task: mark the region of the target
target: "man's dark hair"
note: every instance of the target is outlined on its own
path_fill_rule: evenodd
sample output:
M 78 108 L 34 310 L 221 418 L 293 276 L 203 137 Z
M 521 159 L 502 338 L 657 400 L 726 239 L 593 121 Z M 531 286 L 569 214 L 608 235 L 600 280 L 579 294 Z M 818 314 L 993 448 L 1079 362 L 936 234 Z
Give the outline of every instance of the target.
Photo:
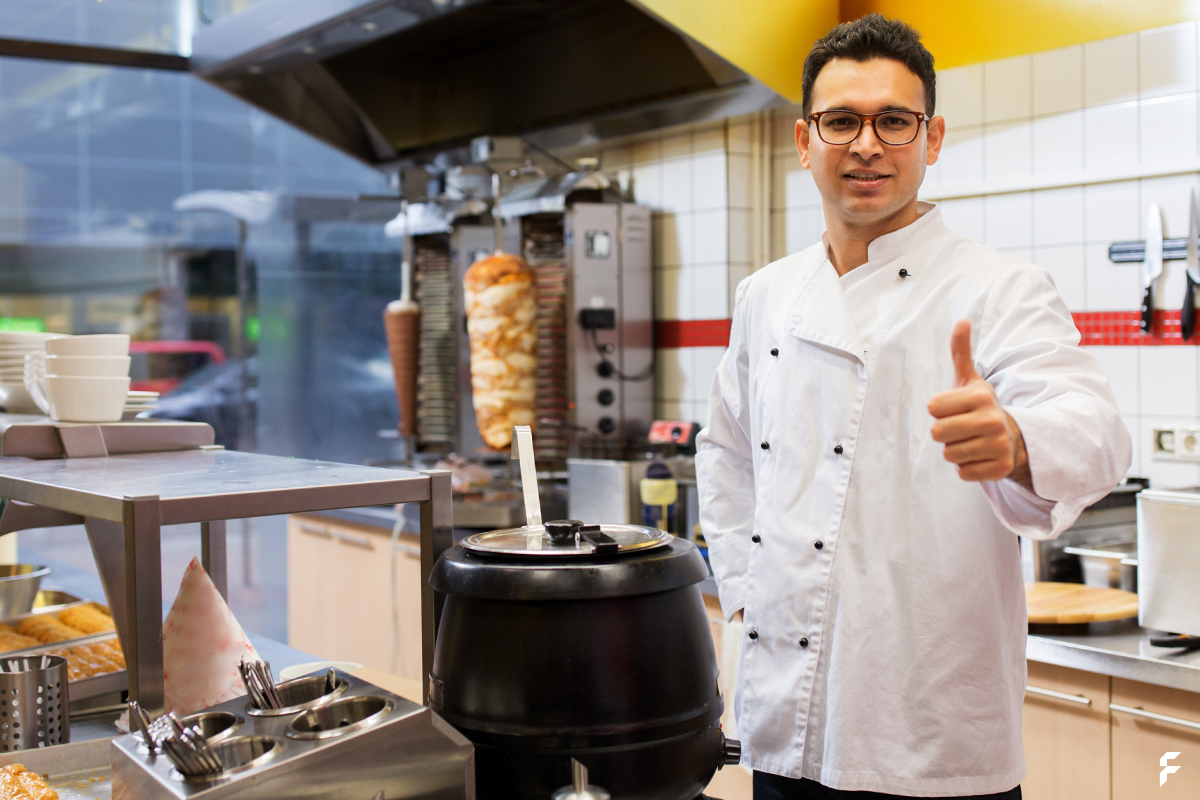
M 841 58 L 862 62 L 877 58 L 896 60 L 903 64 L 921 79 L 925 90 L 926 114 L 933 116 L 935 107 L 936 79 L 933 56 L 920 41 L 920 35 L 914 28 L 899 20 L 889 19 L 877 13 L 872 13 L 850 22 L 840 23 L 814 44 L 806 58 L 802 73 L 803 115 L 806 119 L 812 111 L 811 93 L 817 76 L 827 63 L 834 58 Z

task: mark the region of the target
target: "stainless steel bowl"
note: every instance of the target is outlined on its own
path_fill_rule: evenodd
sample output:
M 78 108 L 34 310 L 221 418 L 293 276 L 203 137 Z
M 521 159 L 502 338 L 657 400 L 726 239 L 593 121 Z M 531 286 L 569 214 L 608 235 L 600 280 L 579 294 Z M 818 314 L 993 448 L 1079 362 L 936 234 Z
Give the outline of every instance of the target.
M 297 716 L 290 724 L 286 732 L 288 738 L 301 739 L 327 739 L 369 727 L 381 721 L 394 708 L 391 700 L 378 696 L 367 695 L 343 698 L 325 705 L 319 706 Z
M 32 609 L 39 590 L 41 580 L 52 571 L 49 567 L 25 564 L 0 564 L 0 618 L 7 618 L 29 613 Z
M 284 706 L 277 709 L 272 708 L 266 709 L 259 708 L 251 702 L 247 707 L 247 714 L 257 717 L 280 716 L 290 715 L 328 703 L 341 696 L 347 690 L 349 683 L 343 678 L 339 678 L 332 691 L 328 690 L 327 679 L 324 675 L 319 677 L 304 677 L 278 683 L 276 689 Z

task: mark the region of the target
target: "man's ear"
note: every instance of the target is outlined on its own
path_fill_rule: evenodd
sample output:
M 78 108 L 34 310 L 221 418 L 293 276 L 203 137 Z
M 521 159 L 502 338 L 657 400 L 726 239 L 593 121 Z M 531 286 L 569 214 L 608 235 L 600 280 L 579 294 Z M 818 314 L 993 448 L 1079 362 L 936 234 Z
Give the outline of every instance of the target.
M 927 121 L 927 165 L 931 165 L 935 164 L 939 156 L 945 135 L 945 119 L 938 115 Z
M 802 165 L 805 169 L 809 169 L 809 155 L 810 133 L 808 124 L 802 119 L 798 119 L 796 123 L 796 143 L 797 149 Z

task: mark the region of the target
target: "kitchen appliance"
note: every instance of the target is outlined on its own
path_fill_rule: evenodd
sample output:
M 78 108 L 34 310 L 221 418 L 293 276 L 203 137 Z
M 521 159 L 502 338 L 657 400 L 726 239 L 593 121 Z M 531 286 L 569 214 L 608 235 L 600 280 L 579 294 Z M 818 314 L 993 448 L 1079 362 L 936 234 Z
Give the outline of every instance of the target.
M 639 4 L 621 0 L 526 0 L 499 2 L 492 0 L 262 0 L 234 5 L 245 10 L 197 28 L 191 43 L 191 70 L 200 77 L 366 163 L 383 168 L 409 166 L 400 159 L 430 156 L 494 131 L 524 131 L 536 136 L 544 148 L 570 147 L 659 128 L 750 113 L 778 104 L 778 94 L 706 46 Z
M 430 584 L 444 600 L 429 679 L 429 707 L 475 743 L 477 790 L 480 798 L 549 797 L 572 780 L 572 759 L 586 766 L 595 782 L 616 797 L 638 800 L 694 800 L 722 765 L 739 761 L 740 745 L 724 738 L 719 721 L 725 705 L 718 689 L 716 655 L 699 585 L 709 573 L 694 544 L 649 527 L 560 520 L 477 534 L 444 551 L 433 568 Z M 530 431 L 518 427 L 513 439 L 523 473 L 531 478 L 534 470 Z M 536 491 L 526 493 L 527 519 L 540 520 Z
M 1082 571 L 1083 583 L 1088 586 L 1119 589 L 1136 593 L 1137 583 L 1136 539 L 1126 541 L 1094 545 L 1085 547 L 1069 546 L 1063 548 L 1062 553 L 1078 556 Z
M 1138 495 L 1137 507 L 1138 543 L 1139 624 L 1145 628 L 1181 634 L 1200 635 L 1200 487 L 1176 489 L 1146 489 Z
M 1157 203 L 1151 203 L 1148 210 L 1143 267 L 1143 279 L 1144 291 L 1141 309 L 1141 330 L 1145 333 L 1151 332 L 1154 304 L 1154 284 L 1163 272 L 1163 253 L 1164 225 L 1161 211 Z
M 652 419 L 654 397 L 653 296 L 649 208 L 627 202 L 621 192 L 594 163 L 586 163 L 566 175 L 524 181 L 500 198 L 496 212 L 520 230 L 524 257 L 538 274 L 539 298 L 536 453 L 540 461 L 560 467 L 567 457 L 624 458 L 631 443 L 644 439 Z
M 473 800 L 475 793 L 471 744 L 427 709 L 355 677 L 335 670 L 335 689 L 309 696 L 297 705 L 279 709 L 258 709 L 244 696 L 212 707 L 184 721 L 190 722 L 200 717 L 214 723 L 201 730 L 223 769 L 210 777 L 184 778 L 167 758 L 149 752 L 140 733 L 117 737 L 112 744 L 111 757 L 113 785 L 124 787 L 125 796 L 156 800 L 182 800 L 186 798 L 372 798 L 439 800 Z M 284 692 L 296 693 L 296 686 L 327 683 L 327 672 L 323 671 L 279 685 Z
M 679 487 L 670 515 L 675 517 L 680 534 L 689 539 L 695 538 L 698 521 L 694 457 L 696 436 L 700 427 L 699 423 L 667 420 L 657 420 L 652 423 L 645 439 L 629 447 L 629 455 L 623 459 L 601 458 L 570 458 L 567 463 L 569 479 L 568 517 L 606 523 L 641 524 L 643 519 L 640 485 L 650 465 L 656 461 L 666 465 Z
M 642 441 L 650 426 L 653 404 L 653 314 L 649 209 L 628 202 L 607 176 L 590 165 L 557 177 L 535 177 L 545 171 L 528 161 L 530 173 L 489 209 L 491 197 L 483 183 L 461 199 L 448 198 L 449 192 L 409 205 L 404 216 L 388 224 L 388 235 L 412 234 L 416 297 L 422 312 L 416 415 L 418 451 L 428 453 L 455 453 L 467 459 L 497 460 L 503 455 L 485 445 L 479 431 L 472 399 L 469 338 L 466 334 L 463 275 L 472 264 L 493 252 L 501 238 L 505 250 L 521 255 L 538 275 L 536 454 L 546 468 L 561 471 L 567 457 L 624 458 L 631 441 Z M 481 139 L 479 151 L 497 169 L 513 164 L 512 147 L 525 147 L 518 139 Z M 498 215 L 508 222 L 497 231 L 491 224 Z
M 415 444 L 417 453 L 438 454 L 454 453 L 469 458 L 486 449 L 477 428 L 470 400 L 469 343 L 466 331 L 462 281 L 467 268 L 496 249 L 496 233 L 489 219 L 491 183 L 472 170 L 448 169 L 439 177 L 423 169 L 406 170 L 402 190 L 411 201 L 404 204 L 400 214 L 384 226 L 387 237 L 404 238 L 405 260 L 411 263 L 413 297 L 420 310 L 416 372 Z
M 1186 278 L 1186 288 L 1184 301 L 1181 313 L 1181 336 L 1184 341 L 1190 340 L 1195 331 L 1196 316 L 1195 299 L 1196 288 L 1200 285 L 1200 199 L 1194 186 L 1191 191 L 1189 222 L 1189 233 L 1187 243 Z
M 1021 538 L 1021 547 L 1025 583 L 1040 581 L 1075 583 L 1086 582 L 1080 550 L 1103 550 L 1109 547 L 1129 547 L 1124 552 L 1131 554 L 1137 538 L 1137 523 L 1136 500 L 1138 493 L 1149 485 L 1143 478 L 1129 478 L 1104 497 L 1084 510 L 1074 525 L 1054 540 L 1044 541 Z M 1134 587 L 1121 585 L 1113 587 L 1136 591 Z

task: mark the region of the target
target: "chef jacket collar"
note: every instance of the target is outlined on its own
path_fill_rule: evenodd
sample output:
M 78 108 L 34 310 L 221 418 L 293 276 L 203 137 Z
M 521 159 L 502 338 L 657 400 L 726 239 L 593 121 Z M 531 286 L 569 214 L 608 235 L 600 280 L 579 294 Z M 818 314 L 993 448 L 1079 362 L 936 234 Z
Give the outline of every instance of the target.
M 899 256 L 919 245 L 931 236 L 944 229 L 940 209 L 935 204 L 919 200 L 917 206 L 918 219 L 901 229 L 879 236 L 868 244 L 868 263 L 889 259 Z M 832 257 L 827 231 L 821 236 L 827 258 L 832 262 Z
M 865 366 L 866 356 L 837 272 L 829 259 L 828 235 L 822 234 L 826 257 L 808 275 L 789 313 L 787 328 L 789 335 L 853 355 Z M 918 219 L 906 227 L 878 237 L 868 245 L 868 263 L 894 258 L 909 251 L 944 229 L 939 208 L 924 201 L 918 203 Z

